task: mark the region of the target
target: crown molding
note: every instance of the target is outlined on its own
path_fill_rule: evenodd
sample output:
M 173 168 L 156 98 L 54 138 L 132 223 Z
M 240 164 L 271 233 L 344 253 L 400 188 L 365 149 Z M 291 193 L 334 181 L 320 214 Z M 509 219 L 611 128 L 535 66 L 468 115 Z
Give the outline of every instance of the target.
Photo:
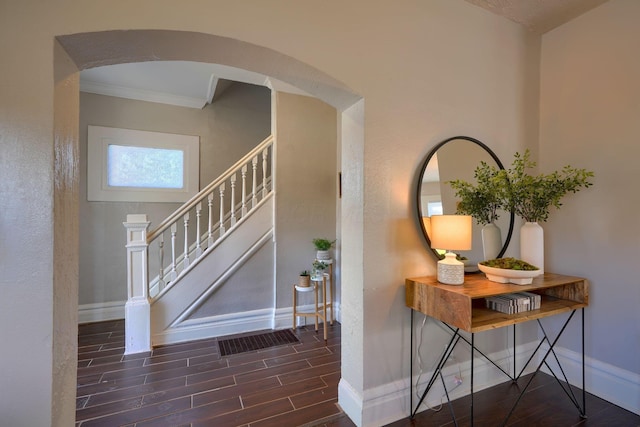
M 166 93 L 141 89 L 84 81 L 80 81 L 80 91 L 89 93 L 150 102 L 166 104 L 190 108 L 202 109 L 207 103 L 207 99 L 188 97 Z

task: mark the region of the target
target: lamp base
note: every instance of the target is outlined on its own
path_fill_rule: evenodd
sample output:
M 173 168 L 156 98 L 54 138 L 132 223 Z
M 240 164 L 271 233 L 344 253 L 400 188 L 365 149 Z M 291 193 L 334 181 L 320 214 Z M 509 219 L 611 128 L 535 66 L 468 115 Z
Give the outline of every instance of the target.
M 451 285 L 462 285 L 464 282 L 464 264 L 456 259 L 456 254 L 451 252 L 447 252 L 444 259 L 439 261 L 437 264 L 437 280 L 441 283 Z

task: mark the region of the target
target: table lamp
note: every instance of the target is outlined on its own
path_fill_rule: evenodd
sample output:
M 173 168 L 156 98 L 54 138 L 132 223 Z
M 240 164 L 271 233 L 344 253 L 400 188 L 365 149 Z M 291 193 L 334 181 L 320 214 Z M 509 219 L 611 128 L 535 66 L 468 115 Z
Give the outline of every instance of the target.
M 460 285 L 464 283 L 464 264 L 456 259 L 456 254 L 450 250 L 470 250 L 472 239 L 472 220 L 471 216 L 465 215 L 433 215 L 430 220 L 431 230 L 430 239 L 432 249 L 442 249 L 447 250 L 445 257 L 437 263 L 437 279 L 440 283 L 452 285 Z

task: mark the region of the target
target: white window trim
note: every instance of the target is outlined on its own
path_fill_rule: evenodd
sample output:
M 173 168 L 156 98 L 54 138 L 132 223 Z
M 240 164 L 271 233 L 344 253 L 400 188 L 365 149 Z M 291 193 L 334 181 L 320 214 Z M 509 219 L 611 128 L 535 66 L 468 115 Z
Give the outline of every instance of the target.
M 88 132 L 87 196 L 89 201 L 146 202 L 186 202 L 199 191 L 199 136 L 194 136 L 106 127 L 89 125 Z M 169 189 L 109 186 L 107 178 L 107 150 L 109 145 L 114 145 L 181 150 L 184 154 L 184 173 L 183 182 L 184 186 L 180 189 Z

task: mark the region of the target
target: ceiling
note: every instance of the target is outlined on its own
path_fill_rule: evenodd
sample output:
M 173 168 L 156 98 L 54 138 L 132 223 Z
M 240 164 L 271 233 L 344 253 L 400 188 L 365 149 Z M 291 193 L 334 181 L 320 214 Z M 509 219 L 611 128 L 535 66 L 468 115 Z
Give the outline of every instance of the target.
M 534 32 L 542 34 L 555 28 L 604 3 L 609 0 L 465 0 L 468 2 L 481 7 L 492 12 L 522 25 Z
M 237 82 L 265 86 L 278 91 L 307 95 L 308 94 L 288 84 L 257 73 L 224 65 L 186 61 L 152 61 L 146 62 L 120 64 L 98 67 L 81 71 L 80 76 L 80 90 L 84 92 L 181 106 L 200 109 L 212 102 L 229 86 Z
M 182 106 L 200 109 L 212 102 L 227 88 L 236 82 L 265 86 L 278 91 L 308 95 L 295 87 L 260 74 L 223 65 L 181 61 L 153 61 L 147 62 L 112 65 L 85 70 L 80 73 L 80 89 L 85 92 Z M 567 22 L 609 0 L 464 0 L 520 24 L 533 32 L 541 34 Z

